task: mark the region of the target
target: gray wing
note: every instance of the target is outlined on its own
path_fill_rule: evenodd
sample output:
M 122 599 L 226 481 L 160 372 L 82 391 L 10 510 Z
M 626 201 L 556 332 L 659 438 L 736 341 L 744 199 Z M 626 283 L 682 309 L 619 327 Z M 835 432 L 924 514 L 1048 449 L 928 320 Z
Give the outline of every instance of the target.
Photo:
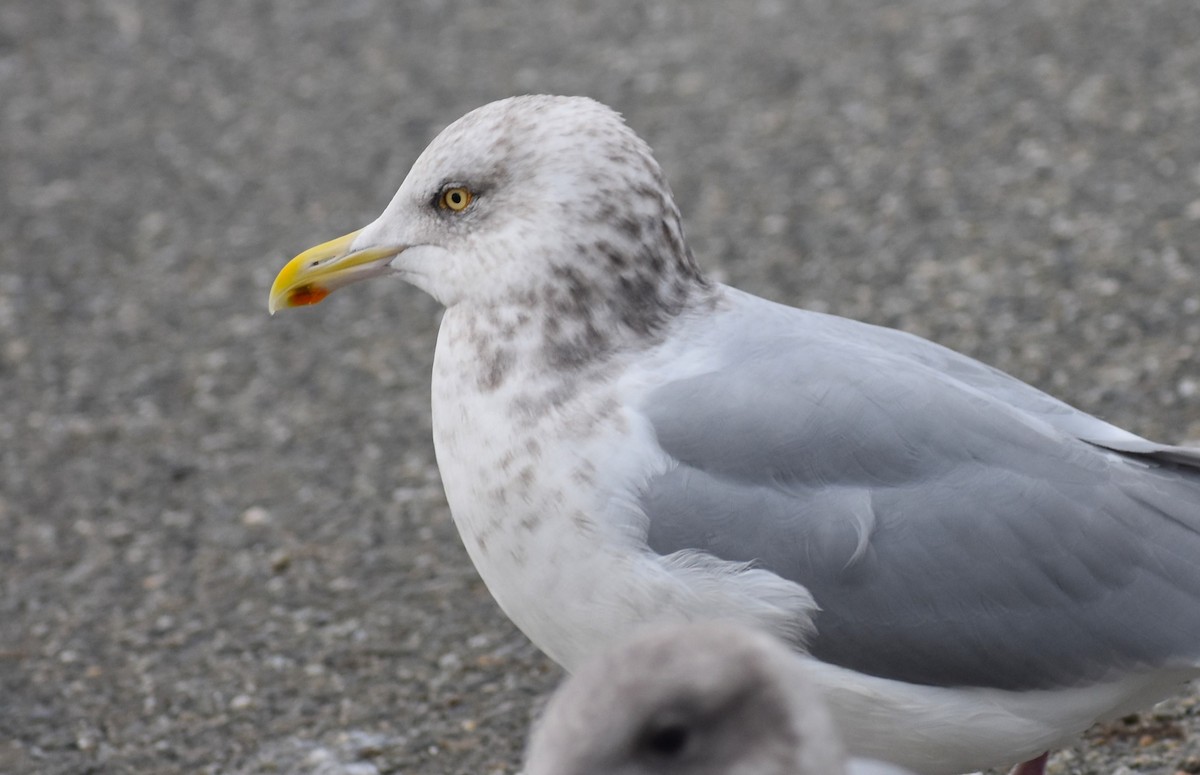
M 1100 680 L 1122 670 L 1200 664 L 1200 478 L 1194 450 L 1159 446 L 1109 426 L 985 366 L 911 336 L 789 309 L 740 321 L 734 315 L 716 340 L 723 368 L 659 387 L 643 406 L 664 449 L 678 464 L 647 483 L 640 500 L 649 518 L 649 546 L 660 554 L 694 548 L 731 561 L 749 561 L 807 587 L 821 607 L 810 649 L 816 658 L 867 673 L 921 684 L 1028 689 Z M 1145 444 L 1145 454 L 1111 451 L 1055 427 L 1064 417 L 1072 425 L 1127 445 Z
M 905 332 L 864 324 L 843 318 L 794 310 L 816 323 L 826 337 L 856 340 L 865 346 L 881 349 L 930 368 L 943 378 L 956 382 L 958 386 L 976 390 L 1048 423 L 1060 431 L 1074 437 L 1109 449 L 1146 455 L 1153 458 L 1200 467 L 1200 449 L 1166 445 L 1152 442 L 1081 411 L 999 370 L 937 344 Z M 767 303 L 779 313 L 780 306 Z

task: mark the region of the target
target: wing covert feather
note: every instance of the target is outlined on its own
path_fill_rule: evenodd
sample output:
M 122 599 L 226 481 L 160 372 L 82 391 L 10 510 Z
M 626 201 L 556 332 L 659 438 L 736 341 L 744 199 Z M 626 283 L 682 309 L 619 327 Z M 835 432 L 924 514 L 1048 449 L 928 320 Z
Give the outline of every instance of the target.
M 821 607 L 810 649 L 820 659 L 876 675 L 924 684 L 989 686 L 1010 689 L 1042 688 L 1103 679 L 1112 669 L 1200 664 L 1200 612 L 1200 569 L 1200 471 L 1169 458 L 1117 453 L 1067 434 L 1047 421 L 898 348 L 882 348 L 869 337 L 779 334 L 760 324 L 722 354 L 724 367 L 658 387 L 643 406 L 663 449 L 678 465 L 648 482 L 642 494 L 651 548 L 661 553 L 694 548 L 731 561 L 749 561 L 807 587 Z

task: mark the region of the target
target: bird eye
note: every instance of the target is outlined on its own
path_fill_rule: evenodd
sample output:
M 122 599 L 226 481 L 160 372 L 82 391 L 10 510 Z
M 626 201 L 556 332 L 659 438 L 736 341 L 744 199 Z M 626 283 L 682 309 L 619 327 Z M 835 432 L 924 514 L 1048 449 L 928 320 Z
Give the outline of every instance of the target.
M 673 758 L 681 754 L 688 746 L 691 736 L 691 732 L 686 725 L 679 723 L 671 723 L 647 729 L 639 742 L 642 750 L 656 757 L 663 758 Z
M 469 205 L 473 198 L 471 191 L 463 187 L 451 187 L 443 191 L 439 200 L 439 206 L 444 209 L 448 209 L 459 213 Z

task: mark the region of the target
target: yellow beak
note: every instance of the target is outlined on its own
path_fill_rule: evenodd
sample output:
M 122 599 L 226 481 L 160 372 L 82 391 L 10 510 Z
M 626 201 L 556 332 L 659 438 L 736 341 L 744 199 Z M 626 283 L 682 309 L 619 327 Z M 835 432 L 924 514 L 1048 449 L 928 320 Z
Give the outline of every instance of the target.
M 347 253 L 359 230 L 309 249 L 290 260 L 277 275 L 270 290 L 268 309 L 272 315 L 281 307 L 295 307 L 320 303 L 330 292 L 345 285 L 385 273 L 392 258 L 404 250 L 404 246 L 374 247 Z

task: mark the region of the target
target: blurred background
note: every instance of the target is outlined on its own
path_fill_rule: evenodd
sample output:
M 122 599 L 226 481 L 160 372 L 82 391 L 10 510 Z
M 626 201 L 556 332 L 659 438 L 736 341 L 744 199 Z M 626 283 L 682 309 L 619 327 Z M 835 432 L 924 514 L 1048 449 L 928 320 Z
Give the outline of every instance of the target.
M 469 565 L 444 503 L 430 442 L 429 377 L 439 308 L 398 281 L 356 285 L 314 308 L 268 318 L 265 298 L 273 275 L 293 253 L 373 220 L 431 137 L 464 112 L 496 98 L 532 91 L 590 95 L 615 107 L 654 148 L 673 185 L 697 259 L 718 278 L 775 300 L 904 328 L 980 358 L 1126 428 L 1169 442 L 1200 441 L 1200 12 L 1194 0 L 1056 0 L 778 0 L 666 2 L 135 0 L 7 0 L 0 11 L 0 773 L 514 773 L 532 712 L 561 674 L 506 621 Z M 1200 773 L 1196 695 L 1187 693 L 1158 709 L 1104 726 L 1052 761 L 1051 773 Z

